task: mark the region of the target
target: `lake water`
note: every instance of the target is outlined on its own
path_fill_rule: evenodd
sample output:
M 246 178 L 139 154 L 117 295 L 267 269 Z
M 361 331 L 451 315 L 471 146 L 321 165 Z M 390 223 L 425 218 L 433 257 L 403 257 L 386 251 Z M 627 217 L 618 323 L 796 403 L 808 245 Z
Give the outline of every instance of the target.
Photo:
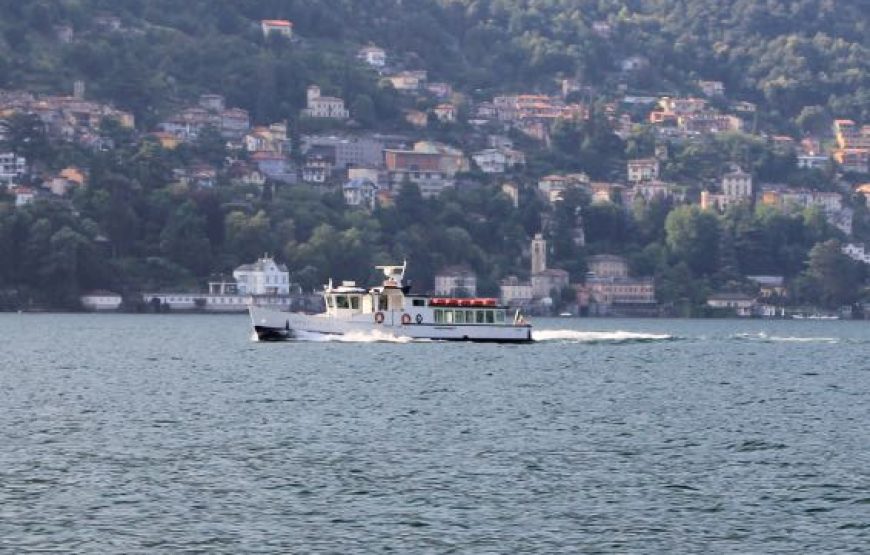
M 683 553 L 870 552 L 870 322 L 641 320 L 537 320 L 539 344 L 517 346 L 427 343 L 303 342 L 264 344 L 251 342 L 246 316 L 0 315 L 0 551 L 152 552 L 509 553 Z

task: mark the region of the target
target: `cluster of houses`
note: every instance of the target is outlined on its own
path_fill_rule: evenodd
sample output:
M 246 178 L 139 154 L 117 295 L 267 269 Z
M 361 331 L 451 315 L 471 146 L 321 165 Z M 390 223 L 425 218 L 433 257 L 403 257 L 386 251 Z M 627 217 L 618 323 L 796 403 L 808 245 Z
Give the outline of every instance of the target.
M 135 122 L 133 115 L 109 105 L 86 100 L 84 83 L 76 80 L 72 96 L 42 96 L 23 91 L 10 91 L 0 90 L 0 121 L 7 120 L 17 115 L 26 114 L 34 116 L 50 137 L 76 143 L 92 150 L 109 150 L 115 147 L 111 138 L 103 134 L 105 122 L 111 120 L 124 128 L 133 129 Z M 0 187 L 6 187 L 14 197 L 16 206 L 23 206 L 44 195 L 65 195 L 73 188 L 85 185 L 87 178 L 86 171 L 76 167 L 68 167 L 55 174 L 40 173 L 36 176 L 28 160 L 20 153 L 0 150 Z M 5 129 L 0 126 L 0 141 L 6 140 Z
M 586 105 L 579 103 L 569 103 L 561 96 L 527 93 L 497 96 L 490 101 L 480 102 L 473 109 L 473 116 L 468 122 L 476 126 L 491 124 L 501 125 L 505 130 L 515 129 L 530 137 L 546 144 L 550 143 L 550 134 L 555 123 L 559 121 L 580 121 L 588 118 L 589 110 Z
M 49 135 L 64 140 L 74 142 L 96 150 L 107 150 L 114 147 L 110 139 L 101 134 L 101 126 L 105 120 L 113 120 L 123 127 L 133 129 L 136 123 L 133 114 L 115 108 L 109 105 L 85 99 L 85 82 L 76 80 L 73 87 L 73 96 L 42 96 L 19 90 L 6 91 L 0 90 L 0 119 L 5 119 L 15 114 L 29 114 L 37 116 Z
M 165 148 L 173 148 L 181 142 L 191 142 L 197 140 L 207 127 L 218 132 L 220 136 L 229 141 L 241 141 L 250 128 L 250 116 L 246 110 L 239 108 L 227 108 L 224 96 L 216 94 L 205 94 L 200 97 L 197 105 L 183 109 L 160 123 L 156 132 L 151 135 L 158 139 Z
M 583 314 L 596 316 L 619 315 L 657 315 L 660 309 L 655 296 L 655 286 L 652 277 L 630 277 L 627 259 L 621 256 L 610 254 L 591 255 L 587 260 L 588 272 L 577 282 L 572 282 L 569 273 L 563 269 L 547 267 L 547 241 L 540 233 L 532 239 L 530 246 L 531 270 L 527 281 L 515 276 L 508 276 L 499 283 L 499 297 L 502 304 L 534 314 L 551 314 L 554 308 L 573 315 Z M 477 277 L 471 269 L 460 266 L 446 268 L 437 274 L 434 281 L 434 294 L 458 297 L 477 296 Z
M 835 191 L 821 191 L 781 184 L 765 183 L 757 186 L 751 174 L 734 165 L 730 170 L 722 175 L 719 183 L 700 193 L 699 205 L 702 209 L 723 212 L 730 207 L 742 204 L 758 204 L 775 207 L 787 212 L 799 211 L 814 207 L 820 209 L 830 223 L 849 235 L 852 231 L 853 210 L 845 205 L 843 194 Z M 605 182 L 594 182 L 584 173 L 555 174 L 542 177 L 537 181 L 537 190 L 542 197 L 552 203 L 562 200 L 566 192 L 572 189 L 582 189 L 590 195 L 593 202 L 611 202 L 618 198 L 624 206 L 629 207 L 638 199 L 648 202 L 657 197 L 680 203 L 690 202 L 686 186 L 661 180 L 660 175 L 661 162 L 658 158 L 630 159 L 626 165 L 627 180 L 623 183 Z M 861 192 L 860 186 L 856 191 Z
M 718 110 L 710 107 L 706 99 L 693 97 L 683 98 L 662 97 L 658 99 L 656 108 L 649 113 L 649 122 L 655 126 L 659 136 L 664 136 L 672 138 L 690 138 L 695 136 L 738 131 L 742 130 L 743 124 L 741 117 L 731 114 L 723 114 Z M 741 105 L 749 113 L 753 112 L 754 107 Z
M 347 204 L 372 208 L 377 202 L 388 203 L 404 183 L 416 183 L 427 198 L 457 185 L 457 174 L 473 171 L 494 175 L 507 175 L 526 166 L 526 153 L 515 147 L 508 134 L 514 130 L 548 145 L 555 122 L 580 121 L 589 118 L 589 105 L 576 99 L 593 96 L 595 89 L 572 78 L 562 79 L 559 95 L 526 92 L 499 95 L 477 103 L 454 91 L 450 83 L 430 81 L 427 70 L 403 67 L 398 58 L 375 44 L 360 46 L 355 57 L 378 74 L 382 84 L 431 107 L 427 111 L 407 110 L 404 117 L 414 126 L 427 127 L 432 121 L 455 123 L 462 113 L 478 133 L 477 148 L 463 151 L 452 145 L 423 140 L 419 137 L 342 132 L 304 136 L 298 145 L 290 145 L 286 121 L 254 126 L 246 109 L 228 106 L 220 94 L 203 94 L 196 103 L 165 118 L 149 136 L 168 150 L 198 139 L 208 127 L 225 139 L 231 155 L 222 168 L 199 162 L 173 171 L 177 182 L 195 186 L 213 186 L 222 173 L 233 183 L 260 185 L 268 182 L 342 188 Z M 662 181 L 659 176 L 668 143 L 690 140 L 705 135 L 741 130 L 757 108 L 749 102 L 727 102 L 722 81 L 697 81 L 698 96 L 628 96 L 604 106 L 619 135 L 628 136 L 636 125 L 622 105 L 651 106 L 647 120 L 659 138 L 655 157 L 628 161 L 624 182 L 591 182 L 584 174 L 550 175 L 539 178 L 538 191 L 553 203 L 570 187 L 585 186 L 597 202 L 621 196 L 625 199 L 665 197 L 686 201 L 686 187 Z M 72 97 L 37 97 L 25 92 L 0 92 L 0 116 L 16 112 L 37 113 L 52 135 L 101 148 L 111 148 L 110 140 L 100 135 L 100 123 L 109 117 L 132 129 L 133 115 L 85 99 L 84 82 L 76 82 Z M 845 229 L 851 220 L 839 193 L 821 193 L 774 184 L 753 185 L 752 176 L 737 168 L 722 177 L 720 186 L 702 193 L 701 206 L 720 211 L 748 199 L 783 207 L 821 206 L 834 224 Z M 867 173 L 870 126 L 839 119 L 834 123 L 834 149 L 823 148 L 819 139 L 807 138 L 798 145 L 790 137 L 771 137 L 777 145 L 796 149 L 799 168 L 820 169 L 834 163 L 845 172 Z M 325 95 L 317 83 L 309 83 L 301 118 L 346 122 L 354 117 L 342 97 Z M 27 172 L 27 161 L 15 153 L 0 153 L 0 182 L 15 186 Z M 295 41 L 293 21 L 266 18 L 259 23 L 264 39 L 276 36 Z M 623 75 L 645 70 L 650 61 L 643 56 L 632 56 L 619 62 Z M 122 22 L 108 15 L 96 22 L 100 30 L 119 31 Z M 595 34 L 605 39 L 611 34 L 607 22 L 596 22 Z M 57 28 L 58 38 L 69 37 L 71 29 Z M 30 197 L 25 188 L 19 200 L 25 204 Z M 504 192 L 513 193 L 508 182 Z

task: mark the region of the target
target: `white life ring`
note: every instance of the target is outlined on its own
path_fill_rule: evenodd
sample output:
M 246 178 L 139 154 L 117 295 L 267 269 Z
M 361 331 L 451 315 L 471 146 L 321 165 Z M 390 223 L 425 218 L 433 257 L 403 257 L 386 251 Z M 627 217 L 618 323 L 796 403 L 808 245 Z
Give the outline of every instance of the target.
M 385 319 L 384 313 L 379 311 L 375 313 L 374 318 L 375 323 L 380 324 L 384 323 L 384 317 Z

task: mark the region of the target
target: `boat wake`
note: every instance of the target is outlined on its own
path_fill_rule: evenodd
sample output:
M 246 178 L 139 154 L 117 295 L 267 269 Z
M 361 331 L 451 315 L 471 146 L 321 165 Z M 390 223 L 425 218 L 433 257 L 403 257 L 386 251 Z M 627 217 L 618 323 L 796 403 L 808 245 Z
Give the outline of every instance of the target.
M 823 343 L 834 344 L 839 343 L 839 339 L 834 337 L 812 337 L 790 336 L 783 336 L 769 335 L 763 332 L 757 333 L 743 333 L 732 336 L 734 339 L 746 341 L 750 341 L 772 343 Z
M 590 331 L 564 330 L 539 330 L 533 331 L 532 336 L 535 342 L 591 343 L 641 343 L 667 341 L 676 340 L 674 336 L 666 334 L 657 334 L 641 333 L 618 330 L 614 331 Z
M 377 330 L 365 332 L 353 332 L 342 335 L 328 334 L 323 334 L 315 332 L 299 332 L 293 340 L 303 342 L 325 342 L 348 343 L 397 343 L 401 344 L 415 342 L 423 342 L 428 340 L 416 339 L 404 336 L 397 336 L 390 334 L 383 333 Z

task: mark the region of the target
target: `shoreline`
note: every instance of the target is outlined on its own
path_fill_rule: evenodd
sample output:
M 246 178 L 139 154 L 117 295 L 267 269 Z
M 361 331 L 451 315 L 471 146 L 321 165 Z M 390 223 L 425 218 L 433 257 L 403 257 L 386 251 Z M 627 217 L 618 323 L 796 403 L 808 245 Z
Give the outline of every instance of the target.
M 530 316 L 531 319 L 541 319 L 574 321 L 575 320 L 591 321 L 596 320 L 604 321 L 613 320 L 646 320 L 650 321 L 663 320 L 724 320 L 747 321 L 793 321 L 800 322 L 867 321 L 867 318 L 848 318 L 840 317 L 832 318 L 824 317 L 820 318 L 814 317 L 751 317 L 717 315 L 713 316 L 573 316 L 569 317 L 554 315 L 548 316 Z M 247 316 L 247 311 L 197 311 L 193 310 L 158 312 L 145 312 L 114 310 L 97 311 L 79 310 L 0 310 L 0 315 L 10 314 L 15 315 L 96 315 L 113 316 L 124 315 L 147 316 L 231 316 Z

